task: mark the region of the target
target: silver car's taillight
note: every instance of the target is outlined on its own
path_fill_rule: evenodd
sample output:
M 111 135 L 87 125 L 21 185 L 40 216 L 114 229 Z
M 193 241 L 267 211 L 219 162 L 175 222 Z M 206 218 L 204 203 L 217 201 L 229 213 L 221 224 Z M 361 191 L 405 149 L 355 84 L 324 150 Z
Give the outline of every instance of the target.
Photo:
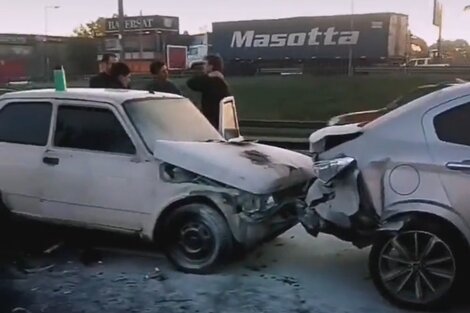
M 348 168 L 355 163 L 355 159 L 351 157 L 343 157 L 339 158 L 330 160 L 315 161 L 313 166 L 314 174 L 317 178 L 325 184 L 329 184 L 333 179 Z

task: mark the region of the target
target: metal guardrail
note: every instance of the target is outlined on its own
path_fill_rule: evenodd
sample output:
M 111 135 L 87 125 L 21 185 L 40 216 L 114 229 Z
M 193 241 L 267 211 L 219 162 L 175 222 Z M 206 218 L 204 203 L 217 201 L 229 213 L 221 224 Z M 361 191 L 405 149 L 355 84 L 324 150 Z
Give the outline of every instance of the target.
M 288 149 L 305 151 L 308 150 L 308 139 L 311 133 L 326 126 L 326 122 L 320 121 L 289 121 L 267 120 L 239 120 L 242 135 L 247 139 L 260 141 L 259 142 Z
M 451 74 L 470 74 L 470 67 L 466 66 L 449 66 L 445 67 L 435 66 L 428 66 L 426 67 L 359 67 L 355 68 L 355 73 L 361 74 L 389 74 L 393 73 L 400 74 Z
M 283 128 L 304 129 L 318 129 L 326 126 L 326 122 L 322 121 L 300 121 L 278 120 L 240 120 L 239 123 L 241 128 L 245 127 L 268 128 Z

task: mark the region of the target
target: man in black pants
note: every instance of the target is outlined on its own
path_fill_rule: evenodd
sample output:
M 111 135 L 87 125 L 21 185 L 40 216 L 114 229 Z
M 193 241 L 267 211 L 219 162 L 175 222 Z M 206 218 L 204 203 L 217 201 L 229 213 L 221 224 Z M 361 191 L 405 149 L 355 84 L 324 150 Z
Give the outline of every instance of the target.
M 102 58 L 100 63 L 101 71 L 98 75 L 94 76 L 90 79 L 89 86 L 91 88 L 109 88 L 112 83 L 113 85 L 113 79 L 111 76 L 111 69 L 113 64 L 117 62 L 117 58 L 115 54 L 104 54 Z
M 200 75 L 190 78 L 187 82 L 187 86 L 194 91 L 201 92 L 201 110 L 204 115 L 214 127 L 218 130 L 219 126 L 219 105 L 221 100 L 226 97 L 231 96 L 231 93 L 222 73 L 223 71 L 223 61 L 219 56 L 213 55 L 209 55 L 205 57 L 204 71 L 204 75 Z

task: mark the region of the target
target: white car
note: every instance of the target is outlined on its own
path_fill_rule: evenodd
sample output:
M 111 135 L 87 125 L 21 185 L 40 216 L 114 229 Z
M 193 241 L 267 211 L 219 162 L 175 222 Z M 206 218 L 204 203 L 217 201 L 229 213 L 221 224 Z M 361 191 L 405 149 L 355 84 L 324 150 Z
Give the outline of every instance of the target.
M 261 241 L 275 237 L 297 223 L 296 209 L 313 174 L 311 159 L 305 155 L 282 149 L 238 140 L 226 141 L 188 99 L 175 95 L 126 90 L 69 89 L 68 91 L 38 90 L 8 93 L 0 97 L 0 207 L 14 214 L 55 223 L 134 234 L 162 245 L 168 256 L 180 270 L 196 273 L 208 273 L 237 247 L 252 247 Z

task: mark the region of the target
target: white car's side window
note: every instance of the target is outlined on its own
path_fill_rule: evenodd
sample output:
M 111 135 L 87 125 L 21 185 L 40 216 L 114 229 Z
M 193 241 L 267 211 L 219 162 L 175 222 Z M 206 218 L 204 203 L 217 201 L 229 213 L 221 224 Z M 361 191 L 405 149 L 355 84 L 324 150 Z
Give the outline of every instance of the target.
M 54 137 L 54 146 L 58 147 L 96 151 L 123 154 L 135 154 L 136 150 L 134 145 L 120 122 L 111 110 L 104 108 L 64 105 L 59 105 L 57 113 L 57 119 Z
M 27 145 L 44 146 L 47 144 L 51 120 L 52 108 L 52 104 L 47 102 L 10 102 L 4 106 L 0 111 L 0 142 L 14 143 Z

